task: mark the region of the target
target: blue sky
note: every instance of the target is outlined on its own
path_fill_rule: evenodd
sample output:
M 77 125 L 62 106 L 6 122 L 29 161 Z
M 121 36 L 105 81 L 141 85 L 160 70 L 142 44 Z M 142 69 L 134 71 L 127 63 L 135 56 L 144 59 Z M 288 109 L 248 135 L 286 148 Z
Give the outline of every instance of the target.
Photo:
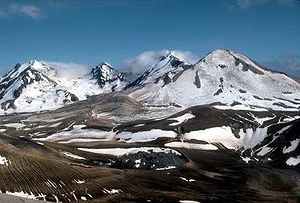
M 124 62 L 129 60 L 146 51 L 157 51 L 166 49 L 188 51 L 200 59 L 207 53 L 217 48 L 224 48 L 233 50 L 246 55 L 257 61 L 283 71 L 300 76 L 300 2 L 296 0 L 178 0 L 64 0 L 53 0 L 0 0 L 0 73 L 2 74 L 19 62 L 25 62 L 31 59 L 92 65 L 96 64 L 101 61 L 107 61 L 118 68 L 124 66 Z

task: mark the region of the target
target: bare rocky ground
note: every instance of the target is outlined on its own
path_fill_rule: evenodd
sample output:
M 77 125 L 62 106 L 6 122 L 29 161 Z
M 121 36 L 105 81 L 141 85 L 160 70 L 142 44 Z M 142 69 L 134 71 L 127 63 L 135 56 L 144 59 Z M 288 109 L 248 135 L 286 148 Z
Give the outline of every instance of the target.
M 21 127 L 5 127 L 5 132 L 0 132 L 0 155 L 6 157 L 10 162 L 6 165 L 0 165 L 0 191 L 33 193 L 39 200 L 70 202 L 80 201 L 99 202 L 178 202 L 182 200 L 191 200 L 203 202 L 300 202 L 300 181 L 299 168 L 293 167 L 274 167 L 270 164 L 259 161 L 251 161 L 247 163 L 241 159 L 239 152 L 227 149 L 220 145 L 219 150 L 213 151 L 177 148 L 186 161 L 175 168 L 164 170 L 119 169 L 113 165 L 119 159 L 111 155 L 98 154 L 78 150 L 79 147 L 98 148 L 163 147 L 166 142 L 179 140 L 179 137 L 171 138 L 160 138 L 150 142 L 130 143 L 115 141 L 76 142 L 64 144 L 63 143 L 33 140 L 36 138 L 43 138 L 62 130 L 70 128 L 75 124 L 85 124 L 87 128 L 121 132 L 126 131 L 135 132 L 156 129 L 160 129 L 176 131 L 176 127 L 168 125 L 173 122 L 167 119 L 169 115 L 160 109 L 149 111 L 140 104 L 123 95 L 112 97 L 101 94 L 86 101 L 76 103 L 54 111 L 34 114 L 24 114 L 1 116 L 0 121 L 1 125 L 12 123 L 22 123 Z M 171 117 L 175 117 L 190 111 L 197 117 L 182 125 L 186 132 L 212 127 L 225 125 L 240 128 L 255 128 L 259 125 L 251 121 L 248 112 L 227 110 L 223 112 L 207 106 L 189 108 Z M 267 117 L 275 116 L 272 122 L 277 122 L 284 117 L 299 115 L 299 112 L 270 112 L 253 112 L 256 116 Z M 152 119 L 142 118 L 145 114 L 154 115 L 162 119 Z M 61 152 L 68 152 L 84 158 L 79 159 L 65 155 Z M 238 123 L 234 120 L 243 120 Z M 200 141 L 189 141 L 196 143 Z M 144 124 L 137 127 L 137 124 Z

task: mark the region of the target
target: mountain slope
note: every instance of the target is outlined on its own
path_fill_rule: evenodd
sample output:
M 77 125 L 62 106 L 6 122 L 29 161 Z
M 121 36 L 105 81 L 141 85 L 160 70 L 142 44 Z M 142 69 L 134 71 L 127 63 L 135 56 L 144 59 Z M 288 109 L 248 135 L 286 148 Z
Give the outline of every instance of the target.
M 129 95 L 132 97 L 147 104 L 156 105 L 168 105 L 172 104 L 177 106 L 186 107 L 197 105 L 219 103 L 218 108 L 248 109 L 255 110 L 262 110 L 268 108 L 279 110 L 299 110 L 300 102 L 300 84 L 284 74 L 266 70 L 248 58 L 240 54 L 231 51 L 218 49 L 210 53 L 204 58 L 194 65 L 174 67 L 170 64 L 164 67 L 165 71 L 162 73 L 159 65 L 148 71 L 143 75 L 142 82 L 137 81 L 133 82 L 136 89 Z M 162 81 L 162 75 L 164 75 L 168 78 Z M 157 77 L 157 72 L 160 72 Z
M 27 112 L 46 110 L 54 109 L 79 100 L 83 100 L 90 96 L 122 89 L 125 85 L 124 80 L 125 75 L 117 71 L 107 64 L 103 63 L 93 68 L 91 72 L 79 78 L 72 78 L 60 75 L 51 67 L 45 63 L 34 60 L 23 64 L 22 65 L 18 64 L 8 73 L 4 75 L 0 82 L 0 105 L 1 103 L 0 113 Z
M 171 52 L 172 53 L 166 53 L 166 55 L 162 55 L 160 61 L 153 67 L 148 70 L 134 81 L 127 85 L 126 89 L 135 87 L 144 86 L 149 83 L 153 83 L 156 84 L 160 82 L 160 80 L 163 84 L 163 86 L 164 86 L 171 82 L 171 77 L 175 74 L 184 70 L 190 67 L 191 67 L 192 64 L 176 56 Z

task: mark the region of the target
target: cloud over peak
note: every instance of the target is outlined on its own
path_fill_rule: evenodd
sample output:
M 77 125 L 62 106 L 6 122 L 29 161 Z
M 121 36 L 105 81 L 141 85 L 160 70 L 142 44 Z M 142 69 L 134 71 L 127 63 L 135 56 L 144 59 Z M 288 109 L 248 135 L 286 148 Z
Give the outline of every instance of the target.
M 261 62 L 266 65 L 277 70 L 278 70 L 291 74 L 295 76 L 300 77 L 300 55 L 296 53 L 285 53 L 287 54 L 282 54 L 275 57 L 271 61 Z
M 140 54 L 134 57 L 124 60 L 121 66 L 122 70 L 138 74 L 143 72 L 148 69 L 152 67 L 160 61 L 161 57 L 166 55 L 170 53 L 172 53 L 176 56 L 187 61 L 191 63 L 196 63 L 198 59 L 197 58 L 194 54 L 188 51 L 176 50 L 171 50 L 173 51 L 167 50 L 162 50 L 158 51 L 147 51 Z
M 43 62 L 54 68 L 57 72 L 59 76 L 69 78 L 74 78 L 79 77 L 89 72 L 89 66 L 84 64 L 80 64 L 71 62 L 50 61 L 41 61 Z

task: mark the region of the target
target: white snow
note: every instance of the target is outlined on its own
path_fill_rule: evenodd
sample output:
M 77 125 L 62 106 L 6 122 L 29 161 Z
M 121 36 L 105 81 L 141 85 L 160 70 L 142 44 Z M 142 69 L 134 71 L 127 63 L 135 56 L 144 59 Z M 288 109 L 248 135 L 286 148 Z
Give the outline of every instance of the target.
M 140 167 L 141 163 L 141 159 L 137 159 L 139 160 L 135 160 L 135 167 L 138 168 Z
M 3 126 L 17 129 L 17 130 L 26 126 L 25 124 L 19 123 L 9 123 L 7 124 L 1 124 L 1 126 Z
M 283 152 L 284 154 L 294 151 L 298 146 L 300 139 L 298 139 L 300 138 L 296 139 L 292 141 L 291 142 L 291 146 L 287 147 L 286 146 L 283 148 Z
M 51 181 L 52 180 L 48 180 L 44 183 L 49 187 L 51 187 L 56 189 L 57 188 L 57 184 L 56 183 Z
M 181 200 L 178 202 L 183 203 L 200 203 L 200 202 L 192 200 Z
M 183 139 L 191 140 L 192 139 L 205 141 L 209 143 L 222 143 L 226 148 L 231 149 L 237 149 L 241 147 L 242 145 L 242 139 L 236 138 L 232 132 L 230 127 L 224 126 L 222 127 L 216 127 L 210 128 L 203 130 L 194 131 L 187 133 L 183 134 Z
M 74 182 L 78 184 L 83 184 L 87 181 L 83 180 L 78 180 L 74 179 Z
M 43 146 L 44 144 L 45 143 L 39 142 L 35 142 L 38 144 Z
M 146 125 L 144 124 L 138 124 L 136 125 L 132 126 L 134 127 L 141 127 Z
M 275 116 L 277 115 L 273 115 L 273 117 L 266 117 L 260 118 L 255 116 L 251 113 L 248 114 L 253 118 L 254 118 L 255 122 L 260 123 L 258 124 L 263 125 L 264 122 L 271 120 L 277 117 Z
M 61 123 L 62 125 L 62 122 L 57 122 L 59 123 L 54 123 L 46 127 L 54 128 L 58 127 Z
M 75 138 L 77 139 L 72 139 L 65 141 L 60 141 L 57 143 L 66 144 L 77 143 L 81 143 L 96 142 L 101 142 L 105 140 L 99 139 L 94 139 L 88 138 L 90 139 L 84 138 Z
M 173 138 L 178 135 L 173 131 L 167 131 L 159 129 L 153 129 L 149 131 L 142 131 L 133 133 L 131 132 L 122 132 L 117 134 L 112 131 L 105 131 L 97 129 L 84 129 L 85 125 L 74 125 L 72 130 L 65 129 L 65 131 L 58 132 L 44 138 L 38 138 L 35 136 L 34 140 L 41 141 L 46 141 L 62 143 L 66 144 L 69 143 L 90 142 L 103 141 L 112 141 L 116 139 L 125 142 L 129 143 L 138 142 L 147 142 L 155 140 L 161 137 L 169 137 Z
M 190 113 L 187 113 L 185 114 L 175 118 L 169 118 L 168 120 L 174 121 L 173 120 L 177 121 L 177 122 L 169 124 L 169 126 L 174 126 L 179 125 L 185 122 L 190 119 L 194 118 L 195 117 L 194 115 Z
M 197 180 L 192 179 L 188 179 L 184 177 L 178 177 L 181 179 L 187 182 L 195 182 Z
M 139 148 L 104 148 L 100 149 L 84 148 L 78 148 L 78 150 L 86 151 L 88 152 L 102 154 L 106 154 L 116 156 L 121 156 L 130 154 L 134 154 L 140 152 L 148 152 L 146 153 L 154 152 L 156 153 L 160 152 L 167 153 L 171 153 L 175 154 L 180 155 L 180 153 L 172 149 L 155 147 L 141 147 Z
M 158 138 L 163 137 L 168 137 L 175 138 L 177 135 L 178 134 L 173 131 L 167 131 L 159 129 L 153 129 L 149 131 L 142 131 L 133 133 L 131 132 L 122 132 L 116 135 L 116 139 L 118 139 L 121 141 L 129 143 L 136 142 L 147 142 L 155 140 Z
M 36 197 L 32 192 L 30 193 L 26 193 L 22 191 L 20 192 L 10 192 L 6 191 L 6 194 L 20 197 L 24 198 L 35 199 L 36 199 Z
M 72 130 L 60 131 L 62 132 L 55 133 L 45 138 L 34 138 L 34 140 L 43 141 L 58 142 L 63 143 L 84 142 L 105 141 L 111 141 L 115 137 L 115 133 L 111 131 L 105 131 L 97 129 L 82 129 L 86 126 L 84 125 L 74 125 Z
M 263 146 L 259 152 L 258 151 L 257 155 L 262 156 L 264 156 L 268 153 L 272 151 L 272 148 L 265 146 Z
M 0 129 L 0 134 L 2 132 L 6 132 L 6 129 Z
M 5 157 L 0 155 L 0 167 L 1 165 L 8 166 L 9 162 L 9 160 Z
M 285 131 L 291 127 L 291 125 L 284 127 L 280 130 L 276 133 L 278 134 L 281 134 Z
M 166 143 L 165 146 L 167 147 L 184 148 L 191 149 L 208 150 L 218 150 L 218 149 L 215 145 L 211 144 L 200 144 L 184 142 L 169 142 L 171 143 Z
M 296 158 L 294 157 L 290 157 L 286 162 L 287 165 L 291 166 L 295 166 L 299 164 L 300 162 L 300 156 L 299 154 Z
M 257 128 L 253 133 L 253 129 L 252 128 L 246 129 L 246 130 L 245 134 L 242 129 L 240 129 L 239 136 L 241 137 L 242 141 L 242 145 L 244 148 L 244 150 L 255 147 L 258 144 L 264 140 L 267 135 L 267 127 L 263 128 Z
M 123 191 L 119 189 L 105 189 L 104 187 L 103 191 L 104 193 L 113 194 L 117 194 Z
M 249 161 L 252 159 L 249 157 L 242 157 L 241 155 L 241 158 L 244 162 L 249 163 Z
M 222 110 L 244 110 L 255 111 L 259 112 L 268 111 L 266 108 L 260 107 L 254 106 L 256 107 L 253 107 L 245 104 L 243 105 L 237 105 L 233 106 L 223 105 L 213 105 L 214 108 Z
M 174 169 L 177 167 L 175 166 L 167 166 L 169 167 L 159 168 L 155 169 L 159 171 L 164 170 L 169 170 Z
M 72 158 L 77 159 L 85 160 L 85 158 L 71 153 L 69 152 L 60 152 L 63 154 L 67 156 Z

